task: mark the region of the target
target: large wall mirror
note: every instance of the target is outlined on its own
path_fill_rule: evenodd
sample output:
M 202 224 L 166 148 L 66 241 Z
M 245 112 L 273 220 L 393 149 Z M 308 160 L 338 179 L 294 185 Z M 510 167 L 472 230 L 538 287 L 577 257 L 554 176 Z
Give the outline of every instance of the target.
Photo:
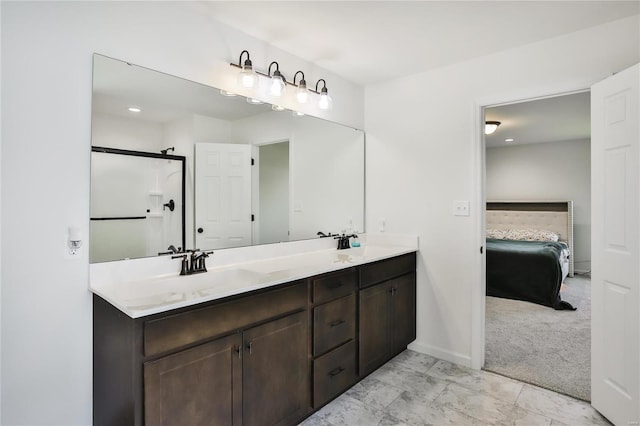
M 206 250 L 318 238 L 318 233 L 364 232 L 364 135 L 363 131 L 309 116 L 296 116 L 290 110 L 277 111 L 269 104 L 254 104 L 239 96 L 226 96 L 218 89 L 100 55 L 95 53 L 93 74 L 90 261 L 98 262 L 159 255 L 195 248 Z

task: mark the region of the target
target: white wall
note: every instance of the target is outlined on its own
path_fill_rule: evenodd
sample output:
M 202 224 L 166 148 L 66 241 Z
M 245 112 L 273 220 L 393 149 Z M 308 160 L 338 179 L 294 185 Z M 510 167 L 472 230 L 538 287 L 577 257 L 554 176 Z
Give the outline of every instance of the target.
M 290 213 L 289 194 L 290 185 L 289 178 L 289 142 L 280 142 L 260 146 L 259 157 L 259 207 L 257 220 L 260 224 L 258 238 L 256 242 L 260 244 L 281 242 L 289 240 L 289 217 Z
M 202 4 L 194 2 L 1 2 L 2 48 L 2 189 L 2 276 L 1 337 L 2 425 L 87 425 L 92 423 L 92 318 L 91 295 L 88 289 L 88 258 L 86 250 L 73 259 L 66 254 L 67 226 L 79 226 L 87 238 L 89 225 L 89 176 L 92 73 L 92 53 L 96 52 L 200 82 L 232 90 L 236 79 L 228 62 L 237 61 L 240 50 L 249 49 L 255 68 L 262 69 L 272 60 L 278 60 L 285 70 L 307 69 L 331 81 L 331 92 L 340 93 L 340 100 L 326 118 L 363 128 L 363 92 L 360 87 L 244 34 L 219 24 L 202 12 Z
M 520 145 L 486 149 L 486 200 L 574 200 L 574 259 L 576 272 L 589 272 L 591 255 L 590 244 L 591 203 L 590 196 L 590 140 L 563 141 L 551 143 Z
M 365 91 L 365 128 L 367 132 L 367 229 L 375 229 L 380 218 L 386 218 L 387 231 L 399 233 L 418 233 L 420 244 L 418 267 L 418 336 L 413 348 L 471 366 L 472 344 L 472 294 L 480 283 L 479 270 L 479 198 L 476 166 L 479 162 L 476 145 L 481 131 L 479 107 L 510 99 L 514 100 L 586 87 L 640 60 L 639 32 L 640 22 L 637 16 L 427 72 L 367 87 Z M 471 217 L 452 216 L 452 200 L 472 200 Z

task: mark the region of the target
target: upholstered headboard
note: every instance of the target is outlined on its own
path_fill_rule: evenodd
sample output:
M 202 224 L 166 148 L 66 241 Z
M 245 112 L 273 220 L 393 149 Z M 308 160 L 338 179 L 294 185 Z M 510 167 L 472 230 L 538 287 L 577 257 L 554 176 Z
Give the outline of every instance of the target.
M 517 202 L 491 201 L 487 202 L 486 213 L 487 229 L 536 229 L 552 231 L 560 236 L 560 240 L 566 242 L 571 252 L 569 259 L 569 275 L 574 276 L 573 227 L 573 210 L 572 201 L 534 202 Z

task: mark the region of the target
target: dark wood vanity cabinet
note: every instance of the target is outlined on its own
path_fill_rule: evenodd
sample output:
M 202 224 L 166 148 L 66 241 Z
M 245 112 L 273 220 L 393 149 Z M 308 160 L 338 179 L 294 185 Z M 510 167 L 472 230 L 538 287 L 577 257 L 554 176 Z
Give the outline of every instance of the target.
M 308 282 L 303 280 L 262 292 L 136 319 L 129 318 L 98 296 L 94 296 L 94 425 L 130 425 L 143 426 L 194 425 L 291 425 L 304 418 L 309 411 L 310 387 L 308 348 L 309 337 L 308 310 Z
M 416 291 L 415 252 L 398 257 L 381 261 L 368 265 L 363 265 L 360 270 L 359 319 L 359 376 L 364 377 L 406 348 L 406 346 L 416 338 Z
M 94 294 L 94 425 L 116 426 L 213 425 L 294 425 L 341 393 L 405 348 L 415 337 L 415 252 L 382 261 L 329 273 L 259 291 L 134 319 L 129 317 L 98 296 Z
M 356 335 L 356 319 L 358 280 L 358 273 L 356 267 L 320 276 L 311 279 L 312 294 L 313 342 L 312 346 L 313 362 L 313 408 L 317 409 L 350 387 L 357 381 Z

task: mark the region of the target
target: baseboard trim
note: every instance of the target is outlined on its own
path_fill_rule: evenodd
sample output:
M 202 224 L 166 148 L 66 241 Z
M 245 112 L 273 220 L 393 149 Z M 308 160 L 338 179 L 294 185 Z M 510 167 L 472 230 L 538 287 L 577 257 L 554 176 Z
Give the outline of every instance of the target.
M 415 341 L 408 345 L 408 348 L 417 352 L 432 356 L 436 358 L 451 362 L 460 365 L 471 368 L 471 356 L 452 351 L 430 345 L 423 344 Z

